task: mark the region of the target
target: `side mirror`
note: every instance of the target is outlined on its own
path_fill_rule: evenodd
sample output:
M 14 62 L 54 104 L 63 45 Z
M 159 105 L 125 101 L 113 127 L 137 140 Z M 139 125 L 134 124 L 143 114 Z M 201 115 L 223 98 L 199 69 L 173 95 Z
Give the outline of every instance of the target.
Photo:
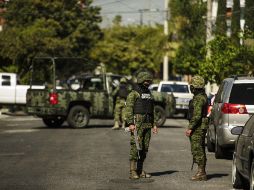
M 243 130 L 243 127 L 239 126 L 235 127 L 231 129 L 231 134 L 236 135 L 241 135 Z

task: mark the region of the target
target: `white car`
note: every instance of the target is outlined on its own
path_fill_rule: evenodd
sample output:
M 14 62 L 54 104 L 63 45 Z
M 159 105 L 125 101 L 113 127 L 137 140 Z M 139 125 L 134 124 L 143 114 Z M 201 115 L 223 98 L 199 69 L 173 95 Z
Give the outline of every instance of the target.
M 176 100 L 176 113 L 183 113 L 186 118 L 187 116 L 189 106 L 189 102 L 193 97 L 193 95 L 190 90 L 190 84 L 189 86 L 188 82 L 172 81 L 171 81 L 162 81 L 159 83 L 158 90 L 160 92 L 174 93 L 173 94 Z

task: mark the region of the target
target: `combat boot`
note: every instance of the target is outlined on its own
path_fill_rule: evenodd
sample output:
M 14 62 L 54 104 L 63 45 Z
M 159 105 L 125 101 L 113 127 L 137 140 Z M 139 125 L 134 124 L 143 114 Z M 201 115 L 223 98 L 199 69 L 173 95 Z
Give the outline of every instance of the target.
M 122 124 L 122 129 L 126 129 L 125 128 L 126 124 L 125 126 L 125 121 L 123 121 Z
M 136 161 L 132 160 L 130 162 L 130 174 L 129 179 L 139 179 L 139 177 L 136 171 L 136 163 L 137 165 Z
M 120 128 L 119 126 L 119 122 L 117 121 L 115 121 L 114 126 L 110 129 L 115 130 L 116 130 Z
M 205 168 L 204 166 L 198 166 L 198 172 L 190 179 L 193 181 L 206 181 L 207 179 Z
M 138 160 L 137 165 L 137 174 L 138 174 L 140 178 L 151 178 L 151 174 L 147 173 L 143 170 L 143 165 L 144 161 Z

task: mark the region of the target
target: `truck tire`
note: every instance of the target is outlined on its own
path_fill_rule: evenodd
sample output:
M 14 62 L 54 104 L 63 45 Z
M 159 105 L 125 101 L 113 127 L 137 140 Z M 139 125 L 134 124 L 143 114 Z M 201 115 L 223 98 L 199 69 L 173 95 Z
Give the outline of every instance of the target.
M 238 189 L 238 188 L 240 189 L 244 187 L 243 185 L 244 181 L 243 177 L 242 176 L 239 172 L 236 166 L 236 160 L 235 153 L 233 154 L 232 169 L 232 183 L 233 187 Z
M 53 117 L 49 118 L 42 118 L 43 121 L 46 126 L 54 128 L 55 127 L 59 127 L 64 123 L 65 119 L 61 117 Z
M 157 105 L 156 104 L 154 108 L 155 110 L 155 118 L 159 120 L 156 121 L 158 127 L 162 126 L 165 122 L 166 120 L 166 115 L 165 111 L 161 106 Z
M 208 152 L 214 152 L 215 150 L 215 146 L 213 142 L 211 140 L 210 133 L 208 129 L 207 136 L 207 148 Z
M 223 159 L 225 156 L 223 151 L 224 151 L 222 147 L 219 145 L 218 141 L 217 132 L 215 135 L 215 158 L 218 159 Z
M 75 106 L 73 106 L 70 110 L 67 119 L 68 125 L 74 128 L 82 128 L 87 126 L 89 122 L 90 116 L 89 118 L 89 113 L 86 107 L 78 105 Z

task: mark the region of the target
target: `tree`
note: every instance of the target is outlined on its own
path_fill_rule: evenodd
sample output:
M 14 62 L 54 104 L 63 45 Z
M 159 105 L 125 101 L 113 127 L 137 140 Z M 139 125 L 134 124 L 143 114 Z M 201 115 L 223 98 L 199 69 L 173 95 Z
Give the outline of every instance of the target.
M 204 55 L 200 53 L 201 49 L 205 46 L 205 21 L 203 18 L 204 15 L 206 15 L 206 3 L 203 3 L 203 1 L 195 0 L 170 0 L 171 19 L 169 24 L 170 26 L 170 44 L 173 42 L 178 42 L 179 48 L 175 49 L 176 53 L 175 57 L 171 57 L 171 61 L 173 65 L 174 72 L 180 74 L 194 74 L 198 72 L 198 68 L 197 66 L 199 61 L 204 58 Z
M 30 60 L 36 56 L 75 56 L 88 58 L 90 50 L 101 36 L 101 32 L 98 23 L 102 21 L 99 15 L 100 8 L 91 6 L 91 0 L 82 1 L 70 0 L 57 0 L 53 1 L 33 0 L 21 0 L 19 1 L 9 1 L 7 5 L 7 12 L 3 15 L 7 22 L 4 29 L 0 34 L 0 58 L 1 63 L 0 70 L 7 70 L 12 68 L 12 71 L 19 73 L 26 73 L 30 63 L 26 60 Z M 2 61 L 6 61 L 7 64 L 3 65 Z
M 165 37 L 162 31 L 163 31 L 162 26 L 148 27 L 150 26 L 125 26 L 113 25 L 113 27 L 104 29 L 104 39 L 99 42 L 98 43 L 92 52 L 92 56 L 96 61 L 105 63 L 107 70 L 112 72 L 116 72 L 120 74 L 131 74 L 139 68 L 145 68 L 157 73 L 160 71 L 160 67 L 162 60 L 164 50 L 163 50 L 165 42 Z
M 199 62 L 199 74 L 203 76 L 207 80 L 205 81 L 215 82 L 219 84 L 223 79 L 232 75 L 245 74 L 253 74 L 249 72 L 253 70 L 253 63 L 252 65 L 253 57 L 253 53 L 254 53 L 253 49 L 250 49 L 243 46 L 242 47 L 235 44 L 230 38 L 223 36 L 218 36 L 213 40 L 209 44 L 212 54 L 210 58 Z

